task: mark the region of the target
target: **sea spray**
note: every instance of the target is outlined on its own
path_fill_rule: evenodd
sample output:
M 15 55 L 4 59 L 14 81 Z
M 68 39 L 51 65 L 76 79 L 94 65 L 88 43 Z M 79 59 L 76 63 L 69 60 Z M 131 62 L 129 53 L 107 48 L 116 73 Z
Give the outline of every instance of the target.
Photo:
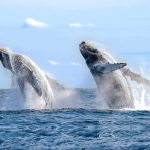
M 138 82 L 133 81 L 128 78 L 127 79 L 129 83 L 129 87 L 130 86 L 133 97 L 134 106 L 135 106 L 134 110 L 150 110 L 150 95 L 149 90 L 150 92 L 150 87 L 140 84 L 136 83 Z

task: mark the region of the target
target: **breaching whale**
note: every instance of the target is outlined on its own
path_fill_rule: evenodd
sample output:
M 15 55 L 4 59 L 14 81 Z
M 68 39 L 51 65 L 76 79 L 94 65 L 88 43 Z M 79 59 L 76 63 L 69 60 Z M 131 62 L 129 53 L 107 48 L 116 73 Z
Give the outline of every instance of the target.
M 28 101 L 29 98 L 30 100 L 34 102 L 35 97 L 38 101 L 40 97 L 41 98 L 46 102 L 45 106 L 42 105 L 42 109 L 55 108 L 61 108 L 76 107 L 78 104 L 77 100 L 75 102 L 74 99 L 77 99 L 78 96 L 79 95 L 77 90 L 72 88 L 65 87 L 54 79 L 54 78 L 49 75 L 44 73 L 29 57 L 12 51 L 6 48 L 0 48 L 0 60 L 4 68 L 5 68 L 11 71 L 13 75 L 12 82 L 13 80 L 13 88 L 15 88 L 16 93 L 20 95 L 18 91 L 18 88 L 21 92 L 22 97 Z M 36 106 L 32 106 L 29 108 L 37 109 L 38 106 L 34 105 Z
M 83 41 L 79 46 L 80 51 L 85 60 L 88 67 L 96 83 L 98 91 L 100 97 L 98 98 L 101 100 L 102 106 L 103 104 L 105 108 L 111 109 L 130 108 L 134 108 L 133 97 L 130 87 L 130 86 L 127 80 L 127 76 L 139 83 L 145 84 L 150 86 L 150 81 L 146 79 L 145 79 L 140 75 L 136 73 L 135 73 L 128 68 L 126 67 L 127 63 L 116 63 L 116 61 L 112 58 L 110 54 L 107 53 L 103 50 L 98 49 L 88 42 Z
M 28 94 L 28 89 L 27 89 L 30 84 L 32 88 L 33 88 L 36 94 L 37 95 L 45 100 L 46 104 L 47 105 L 51 105 L 53 98 L 53 94 L 51 86 L 48 81 L 46 77 L 30 58 L 24 55 L 23 55 L 13 52 L 6 48 L 0 48 L 0 60 L 3 66 L 7 69 L 11 71 L 17 83 L 24 98 L 26 98 Z

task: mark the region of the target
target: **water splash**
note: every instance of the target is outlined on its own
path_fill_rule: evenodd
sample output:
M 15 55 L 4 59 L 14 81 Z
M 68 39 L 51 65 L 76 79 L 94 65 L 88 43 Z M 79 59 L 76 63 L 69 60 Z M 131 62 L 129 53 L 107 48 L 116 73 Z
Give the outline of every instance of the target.
M 127 80 L 129 84 L 129 89 L 130 87 L 133 96 L 134 108 L 124 108 L 121 110 L 133 110 L 131 111 L 138 110 L 150 110 L 150 95 L 149 90 L 150 92 L 150 87 L 142 84 L 136 83 L 138 82 L 133 81 L 128 77 L 127 76 Z

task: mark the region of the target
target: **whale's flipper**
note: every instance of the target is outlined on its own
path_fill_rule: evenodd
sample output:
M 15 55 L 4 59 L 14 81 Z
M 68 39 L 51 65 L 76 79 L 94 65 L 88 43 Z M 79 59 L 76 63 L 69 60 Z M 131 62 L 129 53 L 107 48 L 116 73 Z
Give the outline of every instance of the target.
M 130 77 L 131 80 L 135 81 L 140 84 L 147 85 L 145 86 L 150 86 L 150 80 L 146 79 L 139 74 L 134 72 L 129 68 L 126 67 L 122 69 L 122 71 L 126 77 L 127 76 Z
M 98 64 L 93 65 L 91 69 L 95 72 L 100 74 L 104 74 L 109 73 L 116 70 L 120 69 L 127 65 L 126 63 L 116 63 L 112 64 L 108 63 L 106 64 L 96 63 Z

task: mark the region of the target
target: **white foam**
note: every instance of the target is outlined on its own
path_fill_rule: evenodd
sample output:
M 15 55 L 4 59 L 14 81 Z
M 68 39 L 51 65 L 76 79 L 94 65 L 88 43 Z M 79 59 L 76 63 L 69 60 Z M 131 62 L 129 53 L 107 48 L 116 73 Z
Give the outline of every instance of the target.
M 150 87 L 149 87 L 142 85 L 139 84 L 130 80 L 130 83 L 129 81 L 131 88 L 131 89 L 134 99 L 134 106 L 135 106 L 134 110 L 150 110 L 150 95 L 149 90 L 150 92 Z

